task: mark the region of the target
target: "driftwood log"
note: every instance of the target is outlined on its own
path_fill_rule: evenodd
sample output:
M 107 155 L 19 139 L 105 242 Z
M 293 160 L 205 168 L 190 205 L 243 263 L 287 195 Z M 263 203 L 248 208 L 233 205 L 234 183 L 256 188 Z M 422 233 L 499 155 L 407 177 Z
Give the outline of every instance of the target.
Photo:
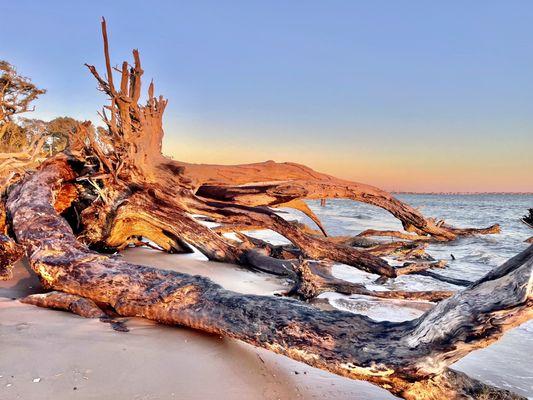
M 41 169 L 12 190 L 7 202 L 16 238 L 25 248 L 32 268 L 41 278 L 46 287 L 69 295 L 54 294 L 33 296 L 25 301 L 39 305 L 68 309 L 85 316 L 101 316 L 95 304 L 106 304 L 122 316 L 138 316 L 169 324 L 182 325 L 235 338 L 277 352 L 319 368 L 352 378 L 367 380 L 407 399 L 485 398 L 492 393 L 500 398 L 520 398 L 505 391 L 490 387 L 447 368 L 451 364 L 470 352 L 497 340 L 505 331 L 531 318 L 533 295 L 532 286 L 533 246 L 494 270 L 466 289 L 441 302 L 418 319 L 401 323 L 377 322 L 363 316 L 339 311 L 320 311 L 300 301 L 263 296 L 242 295 L 224 289 L 205 278 L 131 264 L 90 250 L 78 241 L 68 223 L 56 211 L 54 204 L 61 187 L 76 178 L 75 168 L 67 157 L 57 157 L 44 163 Z
M 44 161 L 36 172 L 26 171 L 26 177 L 6 181 L 2 198 L 7 217 L 1 228 L 6 237 L 0 237 L 1 271 L 7 271 L 23 248 L 33 269 L 50 292 L 28 297 L 23 301 L 40 306 L 68 310 L 83 316 L 105 318 L 105 308 L 121 316 L 138 316 L 169 324 L 182 325 L 239 339 L 343 376 L 370 381 L 402 397 L 412 399 L 473 398 L 520 398 L 506 391 L 493 388 L 447 368 L 451 364 L 475 349 L 489 345 L 506 331 L 531 317 L 533 246 L 476 282 L 447 278 L 429 269 L 445 266 L 424 252 L 429 241 L 449 241 L 465 235 L 497 233 L 498 225 L 487 228 L 456 228 L 423 215 L 383 190 L 367 185 L 339 179 L 293 163 L 263 163 L 233 166 L 187 164 L 162 155 L 162 120 L 167 101 L 154 95 L 154 84 L 150 83 L 146 104 L 140 104 L 142 67 L 138 51 L 133 50 L 133 66 L 125 62 L 118 69 L 120 77 L 115 86 L 105 21 L 102 25 L 106 74 L 102 77 L 94 66 L 87 66 L 111 102 L 100 112 L 107 129 L 94 130 L 89 123 L 80 124 L 66 151 Z M 297 299 L 244 295 L 229 291 L 204 278 L 127 263 L 104 253 L 145 244 L 173 253 L 191 252 L 195 247 L 210 260 L 229 262 L 281 276 L 294 283 L 287 295 L 306 300 L 328 290 L 387 298 L 422 299 L 439 303 L 417 320 L 400 323 L 376 322 L 366 317 L 339 311 L 320 311 Z M 400 220 L 406 232 L 365 232 L 357 238 L 331 238 L 304 199 L 346 198 L 381 207 Z M 343 263 L 390 280 L 402 274 L 421 274 L 466 287 L 463 291 L 426 291 L 422 292 L 376 291 L 336 278 L 330 270 L 333 262 Z M 243 234 L 250 229 L 272 229 L 288 239 L 292 245 L 278 247 Z M 285 206 L 305 213 L 319 227 L 319 231 L 282 219 L 278 209 Z M 376 236 L 391 236 L 402 241 L 384 242 Z M 218 225 L 210 229 L 202 222 L 206 219 Z M 224 235 L 233 231 L 239 241 Z M 382 256 L 393 257 L 394 263 L 385 261 Z

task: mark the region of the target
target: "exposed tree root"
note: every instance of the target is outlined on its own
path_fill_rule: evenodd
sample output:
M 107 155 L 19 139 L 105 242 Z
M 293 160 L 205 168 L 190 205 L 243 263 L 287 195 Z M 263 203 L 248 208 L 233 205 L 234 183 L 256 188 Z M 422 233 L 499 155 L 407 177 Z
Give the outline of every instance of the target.
M 210 199 L 251 206 L 277 206 L 298 199 L 346 198 L 370 204 L 383 208 L 400 220 L 407 231 L 415 232 L 419 238 L 429 234 L 436 240 L 454 240 L 457 236 L 500 232 L 496 225 L 489 228 L 477 229 L 473 228 L 463 229 L 455 228 L 445 225 L 443 221 L 437 222 L 430 218 L 424 218 L 418 211 L 394 198 L 388 193 L 371 186 L 339 179 L 332 176 L 316 172 L 305 166 L 292 163 L 276 163 L 270 161 L 263 163 L 233 166 L 204 165 L 176 163 L 185 170 L 183 174 L 192 179 L 198 196 Z
M 212 201 L 193 205 L 196 211 L 210 216 L 216 220 L 228 224 L 240 224 L 249 222 L 254 226 L 261 226 L 269 228 L 285 237 L 301 250 L 304 257 L 315 259 L 327 259 L 353 266 L 365 271 L 391 277 L 396 277 L 395 269 L 385 261 L 366 252 L 360 251 L 354 248 L 333 243 L 324 238 L 319 238 L 307 234 L 266 208 L 233 205 Z
M 377 241 L 363 237 L 355 236 L 331 236 L 326 239 L 334 245 L 339 245 L 358 248 L 358 250 L 363 250 L 372 255 L 380 257 L 385 256 L 390 256 L 399 261 L 412 261 L 416 260 L 429 261 L 435 261 L 432 257 L 425 252 L 427 245 L 426 243 L 403 241 L 395 241 L 389 242 Z M 292 254 L 301 254 L 299 248 L 293 245 L 274 246 L 262 240 L 251 237 L 247 235 L 242 235 L 243 231 L 264 229 L 260 226 L 253 226 L 224 224 L 211 229 L 218 233 L 225 233 L 232 232 L 256 246 L 263 248 L 268 247 L 272 253 L 276 253 L 275 249 L 283 250 Z M 317 231 L 305 229 L 305 225 L 297 224 L 291 221 L 290 223 L 308 235 L 322 237 Z M 211 217 L 210 222 L 216 222 Z
M 307 260 L 282 260 L 267 256 L 255 251 L 250 251 L 246 253 L 248 262 L 258 270 L 280 276 L 286 277 L 292 280 L 294 285 L 292 289 L 288 292 L 288 295 L 295 295 L 301 299 L 308 300 L 313 298 L 324 292 L 335 292 L 348 295 L 355 294 L 363 295 L 386 299 L 401 299 L 435 301 L 440 301 L 454 294 L 450 291 L 420 291 L 416 292 L 393 290 L 385 290 L 381 291 L 369 290 L 362 284 L 350 282 L 334 277 L 331 270 L 331 265 L 323 263 Z
M 69 225 L 56 212 L 52 205 L 62 182 L 72 180 L 75 176 L 66 159 L 58 157 L 46 163 L 40 171 L 27 179 L 11 193 L 7 203 L 17 240 L 25 247 L 32 268 L 41 278 L 47 287 L 111 306 L 121 316 L 140 316 L 169 324 L 178 324 L 235 338 L 277 352 L 319 368 L 352 378 L 367 380 L 407 399 L 484 398 L 488 387 L 446 368 L 471 351 L 487 345 L 496 340 L 507 330 L 532 317 L 532 290 L 533 246 L 494 270 L 468 288 L 441 302 L 417 320 L 401 323 L 377 322 L 365 317 L 338 311 L 320 311 L 296 301 L 260 296 L 241 295 L 224 289 L 205 278 L 134 265 L 90 251 L 77 241 Z M 506 391 L 490 388 L 502 398 L 519 398 Z
M 416 234 L 417 233 L 412 234 L 398 231 L 384 231 L 369 229 L 360 233 L 358 236 L 363 237 L 384 236 L 398 238 L 406 240 L 426 242 L 440 240 L 432 236 Z M 479 234 L 496 234 L 501 232 L 500 225 L 496 224 L 486 228 L 458 228 L 450 227 L 442 224 L 438 227 L 444 227 L 454 234 L 454 238 L 458 236 L 469 236 Z
M 311 210 L 305 201 L 299 199 L 295 199 L 297 200 L 292 200 L 286 203 L 282 203 L 274 207 L 279 208 L 283 207 L 286 208 L 291 208 L 300 211 L 314 222 L 320 230 L 323 235 L 327 237 L 328 236 L 325 229 L 317 215 Z
M 41 307 L 49 308 L 68 311 L 86 318 L 103 318 L 107 316 L 92 300 L 76 295 L 64 293 L 64 292 L 53 291 L 43 294 L 36 294 L 28 296 L 19 300 L 23 303 L 29 304 Z
M 54 291 L 46 293 L 30 295 L 19 300 L 24 303 L 40 307 L 71 312 L 85 318 L 97 318 L 102 322 L 110 324 L 111 328 L 116 331 L 123 332 L 128 332 L 129 330 L 123 323 L 107 315 L 105 311 L 98 306 L 95 302 L 88 298 L 59 291 Z
M 436 261 L 425 252 L 426 244 L 422 243 L 414 243 L 398 241 L 396 242 L 379 243 L 365 249 L 366 251 L 377 256 L 394 256 L 395 259 L 400 260 L 411 260 L 415 259 L 429 261 Z

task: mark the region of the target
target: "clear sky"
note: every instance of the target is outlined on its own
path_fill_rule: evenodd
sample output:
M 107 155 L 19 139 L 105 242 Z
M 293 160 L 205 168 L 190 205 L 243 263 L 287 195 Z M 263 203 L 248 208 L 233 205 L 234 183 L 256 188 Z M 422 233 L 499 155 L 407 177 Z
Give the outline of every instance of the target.
M 431 191 L 533 191 L 533 1 L 417 1 L 413 0 L 279 1 L 54 1 L 0 0 L 2 18 L 0 55 L 49 92 L 38 102 L 34 117 L 46 119 L 65 115 L 97 121 L 96 112 L 106 100 L 83 65 L 86 61 L 102 68 L 99 16 L 107 17 L 112 57 L 117 64 L 130 57 L 131 48 L 140 48 L 146 79 L 154 78 L 157 91 L 169 99 L 165 122 L 165 152 L 185 162 L 236 163 L 272 160 L 301 162 L 323 172 L 396 190 Z

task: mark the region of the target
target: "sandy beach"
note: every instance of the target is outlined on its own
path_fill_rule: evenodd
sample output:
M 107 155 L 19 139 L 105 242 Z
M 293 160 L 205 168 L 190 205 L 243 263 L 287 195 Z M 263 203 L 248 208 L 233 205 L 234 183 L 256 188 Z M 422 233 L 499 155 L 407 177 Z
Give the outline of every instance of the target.
M 2 344 L 0 362 L 0 400 L 83 399 L 153 400 L 166 399 L 243 399 L 273 400 L 296 399 L 376 400 L 397 398 L 386 391 L 362 381 L 355 381 L 313 368 L 280 355 L 233 340 L 184 328 L 160 325 L 141 318 L 121 318 L 129 332 L 125 333 L 112 330 L 110 326 L 97 320 L 85 319 L 70 313 L 40 308 L 20 303 L 17 299 L 43 290 L 36 276 L 25 263 L 17 263 L 12 280 L 0 282 L 0 339 Z M 533 324 L 529 323 L 503 336 L 499 342 L 470 354 L 453 367 L 485 382 L 529 396 L 533 393 L 530 376 L 523 370 L 530 356 L 532 336 L 527 333 Z M 121 256 L 128 261 L 208 277 L 226 288 L 244 293 L 270 295 L 287 288 L 277 278 L 259 273 L 248 272 L 232 265 L 206 261 L 201 254 L 172 255 L 145 248 L 127 249 Z M 372 317 L 372 309 L 363 312 Z
M 262 400 L 291 399 L 394 399 L 388 392 L 363 382 L 354 381 L 312 368 L 282 356 L 235 341 L 182 328 L 164 326 L 138 318 L 123 319 L 130 331 L 126 333 L 116 332 L 109 325 L 96 320 L 85 319 L 69 313 L 39 308 L 20 303 L 15 299 L 41 290 L 37 277 L 20 262 L 16 267 L 14 279 L 0 283 L 0 339 L 2 344 L 0 362 L 0 400 L 73 399 L 204 399 L 258 399 Z M 124 253 L 124 259 L 185 272 L 205 275 L 228 288 L 246 293 L 269 294 L 285 288 L 272 277 L 240 270 L 234 266 L 200 260 L 196 255 L 169 255 L 146 249 L 130 249 Z

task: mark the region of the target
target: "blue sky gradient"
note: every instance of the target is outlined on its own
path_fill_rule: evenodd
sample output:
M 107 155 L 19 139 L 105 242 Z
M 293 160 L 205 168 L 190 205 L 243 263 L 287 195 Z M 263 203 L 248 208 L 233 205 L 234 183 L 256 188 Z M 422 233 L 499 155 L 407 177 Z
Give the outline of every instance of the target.
M 0 57 L 16 65 L 21 73 L 49 91 L 38 103 L 34 117 L 46 119 L 66 115 L 98 122 L 96 112 L 106 100 L 83 65 L 86 61 L 103 69 L 99 19 L 107 17 L 112 55 L 115 64 L 129 58 L 132 47 L 140 49 L 146 80 L 154 78 L 157 91 L 170 99 L 165 121 L 165 152 L 185 161 L 220 163 L 254 162 L 269 159 L 301 162 L 325 172 L 395 190 L 438 191 L 533 191 L 533 1 L 211 1 L 16 1 L 0 0 L 3 17 Z

